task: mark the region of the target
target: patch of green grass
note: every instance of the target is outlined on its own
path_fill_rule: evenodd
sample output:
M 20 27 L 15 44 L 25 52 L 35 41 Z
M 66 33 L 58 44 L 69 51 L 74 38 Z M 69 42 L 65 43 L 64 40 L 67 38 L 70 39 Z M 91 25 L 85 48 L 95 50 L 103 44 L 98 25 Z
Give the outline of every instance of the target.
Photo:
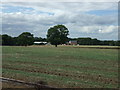
M 55 83 L 62 84 L 59 86 L 64 86 L 65 84 L 65 86 L 70 84 L 70 81 L 72 85 L 78 87 L 79 87 L 80 83 L 82 85 L 84 85 L 80 87 L 83 87 L 85 85 L 86 86 L 89 88 L 89 86 L 94 87 L 103 87 L 103 86 L 107 88 L 107 87 L 112 88 L 116 87 L 116 85 L 108 84 L 103 84 L 99 82 L 94 82 L 87 80 L 85 81 L 81 79 L 82 80 L 72 78 L 64 77 L 59 76 L 59 77 L 55 75 L 44 74 L 42 73 L 37 73 L 29 72 L 29 73 L 24 71 L 20 71 L 7 69 L 4 69 L 4 74 L 5 72 L 8 73 L 10 75 L 12 75 L 12 73 L 16 73 L 17 74 L 10 78 L 15 78 L 15 77 L 19 78 L 19 73 L 21 76 L 24 75 L 24 77 L 30 77 L 26 79 L 28 80 L 26 81 L 33 82 L 33 79 L 39 77 L 40 77 L 40 80 L 46 80 L 44 81 L 48 83 L 52 81 L 53 81 L 53 85 Z M 33 78 L 30 78 L 31 77 Z
M 36 69 L 37 67 L 38 70 L 42 68 L 48 70 L 49 71 L 53 71 L 57 70 L 59 72 L 63 72 L 67 73 L 65 72 L 70 73 L 78 73 L 78 76 L 80 74 L 84 74 L 97 75 L 101 75 L 105 77 L 109 78 L 113 77 L 111 78 L 116 77 L 117 77 L 118 72 L 114 72 L 109 70 L 110 71 L 104 72 L 102 71 L 104 70 L 101 70 L 97 69 L 97 68 L 93 70 L 94 69 L 89 69 L 89 66 L 88 68 L 84 68 L 83 66 L 83 68 L 79 68 L 67 67 L 60 66 L 54 65 L 56 66 L 52 65 L 48 66 L 45 67 L 45 65 L 37 64 L 32 63 L 34 64 L 30 63 L 32 64 L 27 63 L 29 64 L 24 63 L 26 64 L 22 63 L 19 64 L 19 61 L 18 63 L 14 62 L 16 63 L 10 62 L 12 63 L 8 62 L 10 63 L 6 64 L 3 63 L 3 66 L 7 66 L 11 67 L 9 66 L 14 65 L 14 68 L 19 68 L 28 69 L 26 68 L 31 69 L 29 68 L 34 69 Z
M 118 68 L 118 50 L 116 49 L 104 49 L 86 48 L 75 48 L 78 46 L 58 46 L 57 48 L 49 46 L 31 47 L 33 46 L 28 47 L 12 46 L 3 46 L 2 49 L 2 59 L 3 66 L 8 65 L 9 67 L 31 69 L 29 68 L 34 69 L 34 67 L 43 68 L 47 69 L 48 71 L 52 71 L 56 70 L 64 73 L 66 71 L 69 73 L 73 73 L 73 74 L 79 71 L 80 73 L 84 74 L 97 75 L 95 76 L 101 75 L 107 78 L 112 78 L 116 80 L 118 76 L 117 72 L 108 71 L 103 69 L 113 70 L 117 70 Z M 48 75 L 40 73 L 35 73 L 31 72 L 31 73 L 19 71 L 11 71 L 13 70 L 3 68 L 3 76 L 7 77 L 8 76 L 14 76 L 18 73 L 22 75 L 25 74 L 28 76 L 32 76 L 36 80 L 35 78 L 39 78 L 38 77 L 43 79 L 43 78 L 48 81 L 50 80 L 53 84 L 54 83 L 57 81 L 58 81 L 61 87 L 67 87 L 71 86 L 73 87 L 77 87 L 75 83 L 78 83 L 79 81 L 79 85 L 84 84 L 83 87 L 84 87 L 90 83 L 90 85 L 93 85 L 93 87 L 100 87 L 101 84 L 103 87 L 103 83 L 99 83 L 92 80 L 86 83 L 85 82 L 84 80 L 77 80 L 73 78 L 72 81 L 69 82 L 68 78 L 62 77 L 62 82 L 60 76 L 52 75 Z M 89 68 L 87 69 L 67 67 L 62 67 L 62 65 L 76 66 L 79 67 L 87 67 Z M 113 83 L 109 84 L 108 86 L 108 84 L 104 85 L 104 88 L 113 87 L 115 87 L 116 86 L 111 84 Z M 48 65 L 50 66 L 38 64 L 40 63 L 47 64 L 54 64 L 57 66 Z M 24 62 L 28 62 L 30 64 L 24 64 Z M 88 69 L 94 67 L 97 69 Z M 102 70 L 100 70 L 96 68 L 100 68 Z M 22 64 L 19 62 L 23 62 Z M 70 85 L 66 84 L 69 83 Z M 24 76 L 23 78 L 25 78 Z M 7 73 L 8 72 L 10 73 Z

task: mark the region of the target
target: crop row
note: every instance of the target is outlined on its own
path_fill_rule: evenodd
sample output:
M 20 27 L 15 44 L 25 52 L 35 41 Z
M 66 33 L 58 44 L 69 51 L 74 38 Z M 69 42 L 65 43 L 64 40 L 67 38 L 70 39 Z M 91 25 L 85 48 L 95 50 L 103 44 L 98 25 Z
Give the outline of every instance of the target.
M 77 69 L 81 69 L 84 70 L 82 69 L 93 70 L 93 71 L 96 70 L 104 71 L 107 72 L 105 71 L 112 72 L 118 72 L 117 68 L 116 70 L 104 68 L 94 67 L 80 66 L 71 65 L 67 65 L 53 64 L 48 64 L 37 62 L 32 62 L 18 61 L 11 61 L 9 62 L 15 63 L 28 64 L 35 64 L 47 66 L 58 66 L 56 67 L 60 66 L 58 67 L 64 67 Z M 8 61 L 7 60 L 7 62 L 8 62 Z
M 84 79 L 89 80 L 89 79 L 93 81 L 100 82 L 106 84 L 118 84 L 118 81 L 113 79 L 105 78 L 100 76 L 94 77 L 96 76 L 92 76 L 88 75 L 90 76 L 86 75 L 79 75 L 64 73 L 62 73 L 54 71 L 49 71 L 45 69 L 41 68 L 27 69 L 29 68 L 25 69 L 27 68 L 16 68 L 8 66 L 3 66 L 3 68 L 5 68 L 15 70 L 19 70 L 28 72 L 32 72 L 41 73 L 55 75 L 59 76 L 66 77 L 74 78 L 82 80 Z

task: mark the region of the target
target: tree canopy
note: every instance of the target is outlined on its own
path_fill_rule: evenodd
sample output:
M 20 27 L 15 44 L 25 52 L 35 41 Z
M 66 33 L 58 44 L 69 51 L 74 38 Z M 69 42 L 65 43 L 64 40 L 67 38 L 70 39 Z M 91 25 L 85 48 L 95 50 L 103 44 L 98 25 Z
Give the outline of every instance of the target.
M 12 45 L 13 41 L 12 37 L 6 34 L 5 34 L 3 35 L 2 36 L 2 45 Z
M 28 32 L 24 32 L 18 36 L 18 44 L 22 46 L 32 45 L 34 41 L 34 39 L 33 34 L 32 34 Z
M 67 37 L 69 34 L 69 32 L 67 28 L 63 25 L 57 25 L 53 27 L 52 26 L 49 30 L 48 28 L 47 37 L 47 39 L 51 44 L 56 46 L 57 48 L 57 45 L 61 44 L 65 44 L 68 39 L 68 37 Z

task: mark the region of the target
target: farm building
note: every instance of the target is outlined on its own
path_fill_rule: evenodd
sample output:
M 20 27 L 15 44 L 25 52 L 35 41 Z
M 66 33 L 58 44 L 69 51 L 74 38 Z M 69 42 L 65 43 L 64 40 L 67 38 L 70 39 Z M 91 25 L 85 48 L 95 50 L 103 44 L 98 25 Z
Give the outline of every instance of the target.
M 46 42 L 40 42 L 36 41 L 35 43 L 34 41 L 34 45 L 46 45 L 48 43 Z
M 71 41 L 67 42 L 68 45 L 77 45 L 77 40 L 69 40 Z

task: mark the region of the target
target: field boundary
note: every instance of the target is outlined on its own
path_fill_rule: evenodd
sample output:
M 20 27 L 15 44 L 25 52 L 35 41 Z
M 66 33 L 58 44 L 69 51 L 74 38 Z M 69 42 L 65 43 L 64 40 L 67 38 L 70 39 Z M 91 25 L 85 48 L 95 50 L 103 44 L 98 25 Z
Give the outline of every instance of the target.
M 87 47 L 73 47 L 76 48 L 88 48 L 101 49 L 120 49 L 120 47 L 91 47 L 87 46 L 89 47 L 85 46 Z
M 0 81 L 5 82 L 12 82 L 17 84 L 17 83 L 26 85 L 31 86 L 33 86 L 33 88 L 39 88 L 37 89 L 42 88 L 46 88 L 51 89 L 49 88 L 56 90 L 61 90 L 61 89 L 54 87 L 46 85 L 43 85 L 38 83 L 26 82 L 21 80 L 9 79 L 11 78 L 0 77 Z

